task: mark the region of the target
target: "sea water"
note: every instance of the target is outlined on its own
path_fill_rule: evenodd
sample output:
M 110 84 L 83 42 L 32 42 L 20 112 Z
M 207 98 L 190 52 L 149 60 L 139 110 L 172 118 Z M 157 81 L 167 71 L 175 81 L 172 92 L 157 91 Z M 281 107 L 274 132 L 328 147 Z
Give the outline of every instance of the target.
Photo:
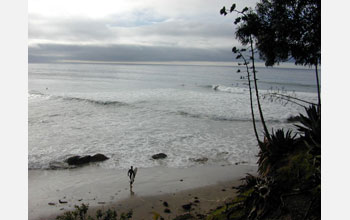
M 107 168 L 124 169 L 132 165 L 138 167 L 152 167 L 156 166 L 179 167 L 199 166 L 203 163 L 227 165 L 237 163 L 256 164 L 258 149 L 253 131 L 247 82 L 242 73 L 236 73 L 239 67 L 216 65 L 153 65 L 141 64 L 137 65 L 121 64 L 29 64 L 29 112 L 28 116 L 29 136 L 28 151 L 29 169 L 50 169 L 50 164 L 63 161 L 72 155 L 90 155 L 98 153 L 106 154 L 110 159 L 98 165 Z M 293 103 L 276 100 L 267 95 L 271 91 L 288 94 L 312 102 L 317 102 L 315 74 L 313 69 L 303 68 L 272 68 L 258 67 L 258 74 L 262 108 L 269 129 L 290 128 L 294 125 L 287 122 L 288 117 L 304 113 L 304 108 Z M 168 157 L 163 160 L 152 160 L 151 155 L 164 152 Z M 259 132 L 262 136 L 262 129 L 257 110 L 255 107 Z

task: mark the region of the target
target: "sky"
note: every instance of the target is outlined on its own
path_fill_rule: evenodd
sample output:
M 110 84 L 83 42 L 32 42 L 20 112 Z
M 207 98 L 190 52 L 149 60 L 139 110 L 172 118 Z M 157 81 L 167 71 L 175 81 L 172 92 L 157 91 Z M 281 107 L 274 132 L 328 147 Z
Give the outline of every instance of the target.
M 49 62 L 73 60 L 96 61 L 222 61 L 233 61 L 234 57 L 230 48 L 240 45 L 234 37 L 234 15 L 222 16 L 219 12 L 223 6 L 230 7 L 234 1 L 221 0 L 107 0 L 28 0 L 28 62 Z M 236 0 L 237 8 L 255 5 L 256 0 Z

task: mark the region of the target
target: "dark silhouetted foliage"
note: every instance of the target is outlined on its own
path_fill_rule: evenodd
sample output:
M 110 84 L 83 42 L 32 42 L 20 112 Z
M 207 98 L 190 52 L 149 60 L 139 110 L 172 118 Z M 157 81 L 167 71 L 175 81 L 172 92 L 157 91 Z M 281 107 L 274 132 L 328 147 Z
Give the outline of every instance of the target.
M 260 151 L 258 155 L 259 157 L 258 161 L 259 167 L 258 169 L 260 174 L 264 176 L 268 175 L 273 170 L 275 170 L 274 166 L 278 160 L 286 156 L 286 154 L 290 153 L 293 149 L 296 144 L 295 134 L 293 137 L 291 129 L 286 132 L 282 129 L 278 129 L 275 133 L 273 131 L 270 137 L 270 141 L 266 140 L 262 143 L 259 143 L 260 147 Z
M 296 124 L 295 126 L 297 126 L 299 131 L 303 133 L 305 138 L 309 141 L 313 141 L 316 146 L 320 147 L 321 143 L 321 115 L 320 108 L 316 106 L 313 105 L 308 108 L 305 108 L 307 115 L 305 116 L 301 114 L 299 115 L 298 120 L 301 124 L 301 125 Z
M 256 45 L 262 58 L 264 59 L 267 66 L 270 66 L 280 62 L 287 61 L 290 57 L 294 58 L 296 64 L 309 65 L 314 65 L 321 62 L 321 0 L 261 0 L 256 6 L 255 11 L 250 11 L 237 29 L 236 36 L 243 42 L 247 42 L 247 36 L 252 34 L 256 40 Z
M 65 213 L 61 215 L 56 217 L 57 220 L 95 220 L 96 219 L 87 214 L 89 207 L 88 205 L 83 204 L 80 206 L 75 206 L 75 210 L 66 212 Z M 118 220 L 118 216 L 116 211 L 114 210 L 109 209 L 105 211 L 99 210 L 97 210 L 95 214 L 97 220 Z M 126 213 L 122 213 L 119 218 L 119 220 L 124 220 L 131 219 L 132 217 L 132 211 L 130 211 Z
M 234 5 L 229 12 L 236 12 L 240 15 L 235 19 L 234 24 L 238 25 L 235 34 L 237 39 L 244 45 L 250 44 L 252 36 L 261 58 L 265 61 L 265 66 L 272 66 L 277 63 L 287 61 L 293 58 L 296 64 L 315 66 L 316 78 L 318 93 L 318 106 L 321 103 L 319 82 L 317 65 L 321 63 L 321 0 L 261 0 L 257 4 L 254 10 L 245 8 L 241 11 L 236 10 Z M 221 9 L 220 13 L 224 15 L 228 14 L 225 7 Z

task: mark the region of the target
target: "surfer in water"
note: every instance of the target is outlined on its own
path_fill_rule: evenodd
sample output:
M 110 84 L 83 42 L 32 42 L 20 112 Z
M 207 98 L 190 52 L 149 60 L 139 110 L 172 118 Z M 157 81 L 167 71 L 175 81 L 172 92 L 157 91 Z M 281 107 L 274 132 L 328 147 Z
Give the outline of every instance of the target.
M 137 169 L 136 167 L 134 170 L 132 165 L 131 167 L 128 171 L 127 175 L 129 176 L 130 180 L 130 186 L 131 188 L 134 181 Z

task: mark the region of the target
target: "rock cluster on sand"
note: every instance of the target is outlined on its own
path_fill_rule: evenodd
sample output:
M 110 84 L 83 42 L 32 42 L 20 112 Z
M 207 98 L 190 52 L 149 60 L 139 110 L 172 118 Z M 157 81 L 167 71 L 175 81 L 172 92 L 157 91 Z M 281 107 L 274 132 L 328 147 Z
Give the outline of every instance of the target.
M 70 165 L 83 165 L 92 162 L 99 162 L 104 161 L 108 159 L 110 159 L 109 158 L 102 154 L 96 154 L 92 156 L 89 155 L 81 157 L 82 156 L 73 156 L 68 158 L 65 162 L 66 162 Z

